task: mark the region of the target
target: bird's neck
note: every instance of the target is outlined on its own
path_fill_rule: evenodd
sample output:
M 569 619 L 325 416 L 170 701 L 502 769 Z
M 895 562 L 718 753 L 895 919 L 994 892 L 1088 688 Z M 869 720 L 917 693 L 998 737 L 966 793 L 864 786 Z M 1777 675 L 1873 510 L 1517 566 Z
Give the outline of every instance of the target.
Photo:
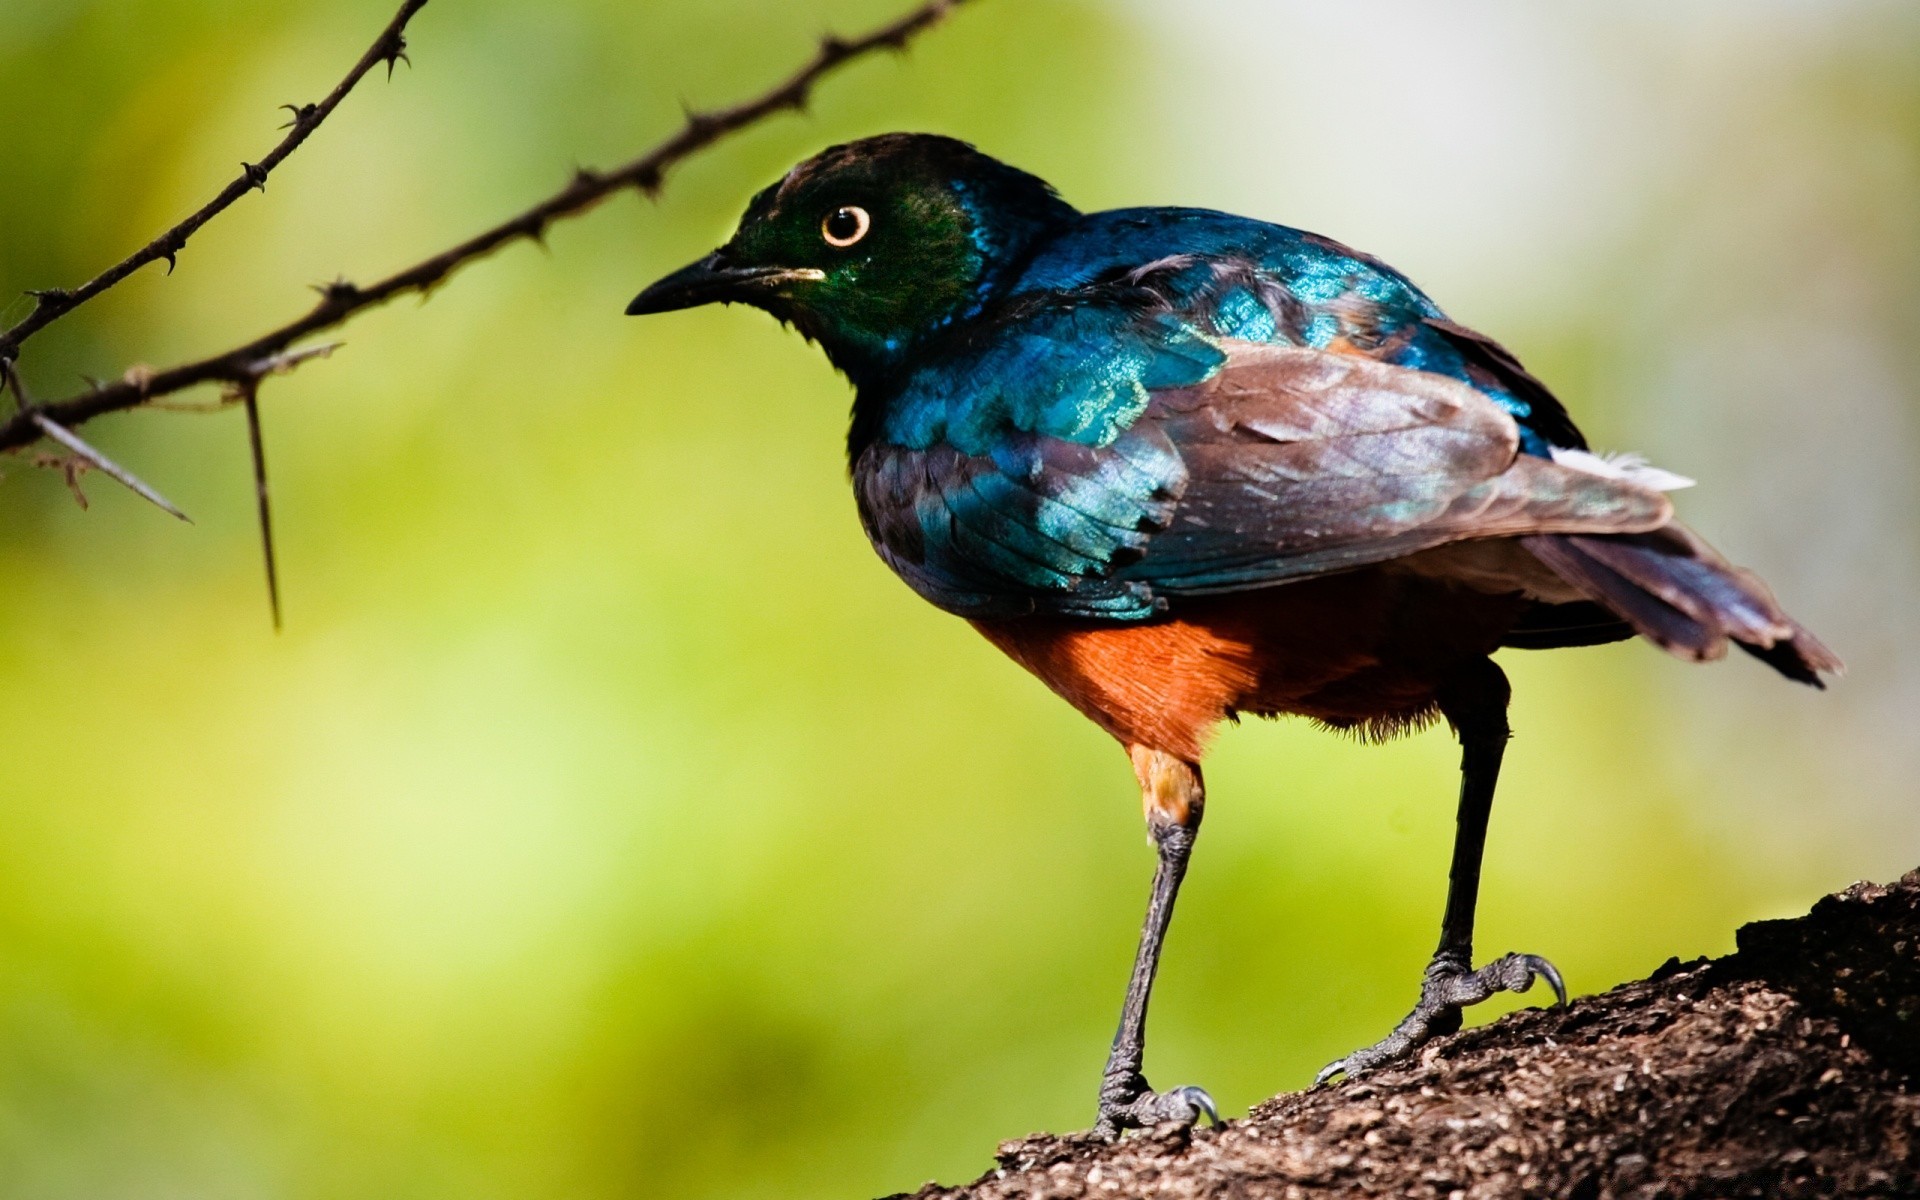
M 813 326 L 802 316 L 794 321 L 802 333 L 819 345 L 835 368 L 848 378 L 859 393 L 880 389 L 904 375 L 925 340 L 920 332 L 902 328 L 882 331 L 867 329 L 843 329 Z
M 847 437 L 847 458 L 849 470 L 854 469 L 862 454 L 877 438 L 883 426 L 887 409 L 900 392 L 899 385 L 870 384 L 862 385 L 856 381 Z

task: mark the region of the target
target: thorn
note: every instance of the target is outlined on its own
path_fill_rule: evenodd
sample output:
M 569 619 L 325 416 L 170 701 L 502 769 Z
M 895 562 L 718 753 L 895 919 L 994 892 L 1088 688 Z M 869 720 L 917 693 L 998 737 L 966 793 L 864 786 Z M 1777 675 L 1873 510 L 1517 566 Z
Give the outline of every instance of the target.
M 444 263 L 437 266 L 431 275 L 421 281 L 417 287 L 420 304 L 426 303 L 436 291 L 446 283 L 452 266 Z
M 579 188 L 592 188 L 602 186 L 604 182 L 604 176 L 597 170 L 585 167 L 576 167 L 573 174 L 572 185 Z
M 257 164 L 249 163 L 243 161 L 242 166 L 250 188 L 264 192 L 268 172 L 267 168 Z
M 177 264 L 177 254 L 184 249 L 185 243 L 184 239 L 177 237 L 168 241 L 163 247 L 161 252 L 168 264 L 167 273 L 170 277 Z
M 88 386 L 89 390 L 96 393 L 102 390 L 104 386 L 102 382 L 96 377 L 83 373 L 80 377 Z
M 52 310 L 59 310 L 68 307 L 72 300 L 73 293 L 67 289 L 51 288 L 49 289 L 29 289 L 25 294 L 35 299 L 37 307 Z
M 851 45 L 847 40 L 833 33 L 828 33 L 821 37 L 819 45 L 819 53 L 823 60 L 835 61 L 846 56 L 851 50 Z
M 648 199 L 657 199 L 664 183 L 660 169 L 656 166 L 650 166 L 635 175 L 634 184 Z
M 388 48 L 383 57 L 387 65 L 388 79 L 390 82 L 397 62 L 404 61 L 411 67 L 411 62 L 406 52 L 407 43 L 403 32 L 396 31 L 393 36 Z
M 290 129 L 300 125 L 311 119 L 317 109 L 317 105 L 312 103 L 302 105 L 284 104 L 277 107 L 287 110 L 293 114 L 293 119 L 279 128 Z
M 138 495 L 176 518 L 191 524 L 190 518 L 151 487 L 70 431 L 39 412 L 31 414 L 32 421 L 44 434 L 90 462 L 92 466 L 115 479 Z
M 335 304 L 350 304 L 359 297 L 360 292 L 356 285 L 342 277 L 338 277 L 334 280 L 321 285 L 311 285 L 312 289 L 322 295 L 324 303 Z
M 711 133 L 718 122 L 714 116 L 708 113 L 695 110 L 683 101 L 681 105 L 688 130 L 695 135 L 705 136 Z
M 276 634 L 282 630 L 282 618 L 263 439 L 257 397 L 257 381 L 245 388 L 244 402 L 247 419 L 261 541 L 272 624 Z

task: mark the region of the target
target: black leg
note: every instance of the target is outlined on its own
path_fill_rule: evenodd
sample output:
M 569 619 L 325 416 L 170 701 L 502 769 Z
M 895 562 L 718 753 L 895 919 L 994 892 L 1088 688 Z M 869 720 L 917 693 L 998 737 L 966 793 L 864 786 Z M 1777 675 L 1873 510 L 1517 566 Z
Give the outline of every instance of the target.
M 1103 1075 L 1096 1132 L 1111 1137 L 1130 1127 L 1147 1127 L 1166 1121 L 1196 1122 L 1203 1113 L 1217 1126 L 1220 1118 L 1211 1097 L 1199 1087 L 1185 1086 L 1162 1093 L 1153 1093 L 1143 1074 L 1146 1020 L 1151 991 L 1172 912 L 1200 824 L 1204 801 L 1198 767 L 1161 752 L 1129 747 L 1142 788 L 1149 830 L 1158 857 L 1146 916 L 1112 1049 Z
M 1490 812 L 1506 745 L 1511 736 L 1506 714 L 1510 690 L 1503 673 L 1489 660 L 1482 659 L 1464 687 L 1457 685 L 1442 692 L 1442 708 L 1455 728 L 1462 747 L 1461 778 L 1455 838 L 1449 872 L 1449 887 L 1435 962 L 1450 961 L 1464 968 L 1470 965 L 1479 879 Z
M 1415 1007 L 1386 1038 L 1326 1066 L 1315 1079 L 1316 1086 L 1343 1072 L 1352 1077 L 1403 1055 L 1431 1037 L 1456 1031 L 1461 1026 L 1463 1008 L 1501 991 L 1526 992 L 1537 977 L 1546 980 L 1563 1006 L 1567 999 L 1562 977 L 1548 960 L 1534 955 L 1509 954 L 1476 971 L 1472 967 L 1473 933 L 1480 871 L 1489 814 L 1510 729 L 1505 715 L 1511 690 L 1504 675 L 1490 659 L 1481 659 L 1456 675 L 1440 692 L 1437 701 L 1462 743 L 1462 773 L 1456 831 L 1440 942 L 1423 978 L 1420 998 Z

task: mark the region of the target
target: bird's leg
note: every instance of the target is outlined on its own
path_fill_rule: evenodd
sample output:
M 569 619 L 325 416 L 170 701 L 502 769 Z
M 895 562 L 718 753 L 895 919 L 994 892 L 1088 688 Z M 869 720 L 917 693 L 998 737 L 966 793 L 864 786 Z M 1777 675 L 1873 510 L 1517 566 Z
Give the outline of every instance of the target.
M 1148 1003 L 1162 947 L 1202 815 L 1205 797 L 1198 766 L 1162 751 L 1135 745 L 1128 750 L 1141 785 L 1149 833 L 1158 857 L 1149 904 L 1118 1027 L 1101 1085 L 1096 1133 L 1113 1138 L 1126 1128 L 1145 1127 L 1172 1120 L 1192 1124 L 1204 1113 L 1217 1126 L 1220 1121 L 1215 1103 L 1203 1089 L 1186 1085 L 1161 1094 L 1151 1090 L 1142 1072 Z
M 1315 1077 L 1316 1086 L 1343 1072 L 1351 1078 L 1404 1054 L 1434 1036 L 1457 1031 L 1462 1023 L 1462 1009 L 1501 991 L 1526 992 L 1537 978 L 1546 980 L 1563 1006 L 1567 1001 L 1564 983 L 1557 969 L 1543 957 L 1510 953 L 1475 971 L 1472 966 L 1473 927 L 1487 823 L 1505 746 L 1510 734 L 1506 713 L 1511 690 L 1503 673 L 1490 659 L 1481 659 L 1449 680 L 1437 697 L 1441 710 L 1457 733 L 1462 746 L 1462 773 L 1456 833 L 1439 945 L 1425 972 L 1418 1003 L 1387 1037 L 1331 1063 Z

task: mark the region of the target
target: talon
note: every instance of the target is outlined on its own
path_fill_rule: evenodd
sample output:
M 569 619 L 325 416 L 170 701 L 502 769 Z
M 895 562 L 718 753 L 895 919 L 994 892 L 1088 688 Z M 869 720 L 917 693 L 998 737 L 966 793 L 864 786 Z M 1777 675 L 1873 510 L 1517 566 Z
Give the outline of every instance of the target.
M 1317 1089 L 1325 1086 L 1338 1076 L 1345 1075 L 1350 1079 L 1354 1079 L 1365 1073 L 1373 1064 L 1368 1058 L 1369 1051 L 1380 1049 L 1378 1045 L 1365 1050 L 1358 1051 L 1329 1063 L 1316 1074 L 1310 1088 Z
M 1530 976 L 1544 979 L 1555 993 L 1557 1007 L 1564 1008 L 1569 1005 L 1569 997 L 1563 978 L 1555 966 L 1545 958 L 1532 955 L 1523 955 L 1523 959 L 1529 968 Z
M 1222 1128 L 1224 1124 L 1215 1102 L 1205 1089 L 1191 1084 L 1173 1089 L 1167 1096 L 1179 1099 L 1195 1110 L 1194 1121 L 1197 1125 L 1199 1115 L 1204 1114 L 1213 1128 Z

